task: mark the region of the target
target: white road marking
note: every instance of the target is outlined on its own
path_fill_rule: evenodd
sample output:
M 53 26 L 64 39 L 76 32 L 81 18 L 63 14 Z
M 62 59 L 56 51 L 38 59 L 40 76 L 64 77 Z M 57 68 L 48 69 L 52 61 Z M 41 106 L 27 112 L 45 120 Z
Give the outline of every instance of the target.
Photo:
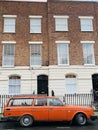
M 69 128 L 71 127 L 58 127 L 56 128 L 61 129 Z
M 3 129 L 6 130 L 16 130 L 14 129 Z

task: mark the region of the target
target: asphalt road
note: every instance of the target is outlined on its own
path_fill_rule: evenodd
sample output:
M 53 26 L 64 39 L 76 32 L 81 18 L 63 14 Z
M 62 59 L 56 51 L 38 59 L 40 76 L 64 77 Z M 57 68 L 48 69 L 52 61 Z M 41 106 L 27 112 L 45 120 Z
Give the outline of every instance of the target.
M 98 130 L 98 120 L 97 120 L 93 122 L 88 122 L 87 125 L 83 126 L 69 125 L 67 123 L 63 122 L 53 122 L 55 123 L 51 122 L 53 123 L 49 122 L 50 123 L 45 122 L 41 123 L 43 122 L 37 123 L 36 123 L 31 127 L 26 127 L 28 128 L 22 127 L 17 123 L 15 122 L 0 122 L 0 130 L 64 130 L 62 129 L 67 130 Z

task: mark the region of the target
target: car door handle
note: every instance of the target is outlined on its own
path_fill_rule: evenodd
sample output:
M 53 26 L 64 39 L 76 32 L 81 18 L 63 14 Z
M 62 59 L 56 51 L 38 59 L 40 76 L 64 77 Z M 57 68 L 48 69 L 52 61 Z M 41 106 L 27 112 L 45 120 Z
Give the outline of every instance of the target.
M 53 108 L 50 108 L 50 110 L 53 110 Z
M 33 110 L 36 110 L 36 108 L 33 108 Z
M 5 110 L 10 110 L 10 108 L 9 108 Z

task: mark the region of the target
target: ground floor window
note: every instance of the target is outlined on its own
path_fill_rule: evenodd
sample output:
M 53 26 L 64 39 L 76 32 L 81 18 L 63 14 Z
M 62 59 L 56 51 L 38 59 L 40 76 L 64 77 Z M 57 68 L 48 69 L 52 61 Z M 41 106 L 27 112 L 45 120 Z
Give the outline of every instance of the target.
M 66 75 L 65 78 L 65 82 L 66 90 L 66 94 L 73 94 L 77 92 L 76 87 L 77 89 L 77 80 L 75 75 Z
M 10 76 L 9 79 L 9 94 L 20 94 L 20 79 L 21 81 L 20 76 Z

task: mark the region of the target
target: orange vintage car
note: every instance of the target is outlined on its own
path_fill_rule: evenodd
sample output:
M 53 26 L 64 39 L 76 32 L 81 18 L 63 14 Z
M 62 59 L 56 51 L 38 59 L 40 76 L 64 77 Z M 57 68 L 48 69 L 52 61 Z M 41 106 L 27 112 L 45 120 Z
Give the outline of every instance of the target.
M 9 99 L 8 100 L 4 108 L 3 117 L 2 119 L 11 120 L 19 121 L 20 125 L 25 127 L 33 125 L 34 121 L 68 121 L 74 121 L 79 125 L 85 125 L 88 119 L 89 120 L 93 120 L 97 119 L 97 117 L 94 113 L 93 109 L 89 107 L 78 106 L 64 105 L 58 97 L 52 96 L 34 96 L 30 95 L 32 96 L 15 96 Z

